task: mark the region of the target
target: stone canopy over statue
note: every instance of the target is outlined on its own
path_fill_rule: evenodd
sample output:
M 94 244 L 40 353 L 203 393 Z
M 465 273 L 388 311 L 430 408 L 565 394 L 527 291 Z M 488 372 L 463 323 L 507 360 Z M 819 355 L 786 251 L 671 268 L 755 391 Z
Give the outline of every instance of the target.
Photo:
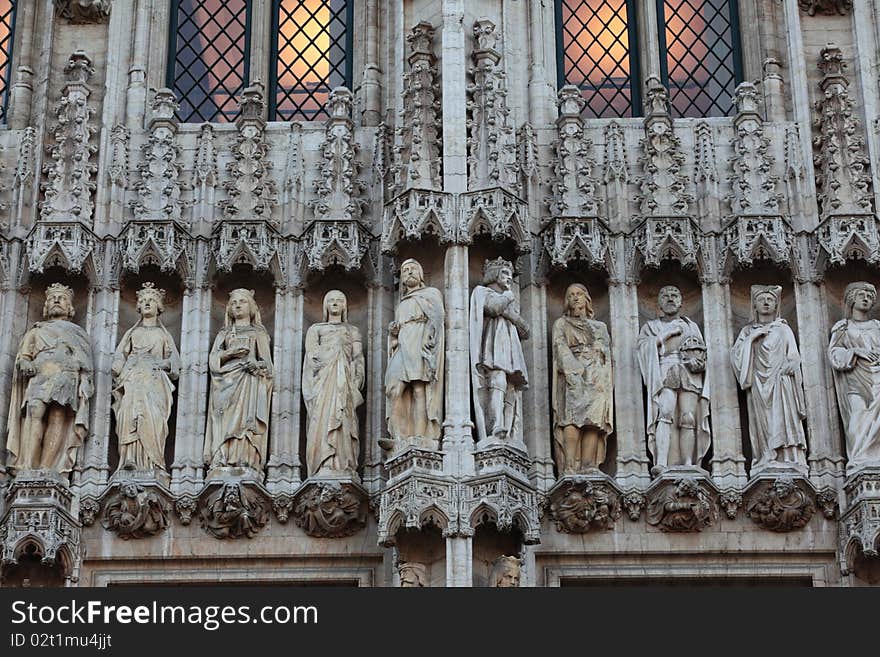
M 47 287 L 43 312 L 44 321 L 36 323 L 22 338 L 15 360 L 7 428 L 8 467 L 16 473 L 28 470 L 44 470 L 62 474 L 70 472 L 76 462 L 78 450 L 89 431 L 89 402 L 93 392 L 93 359 L 89 337 L 81 327 L 70 321 L 74 315 L 72 288 L 56 283 Z
M 828 354 L 833 373 L 838 403 L 845 430 L 848 460 L 847 471 L 851 473 L 866 466 L 880 466 L 880 320 L 869 318 L 869 314 L 876 302 L 877 291 L 874 285 L 866 282 L 855 282 L 848 285 L 845 291 L 845 318 L 836 323 L 832 329 Z
M 174 387 L 171 381 L 177 379 L 181 365 L 180 356 L 173 338 L 159 320 L 159 316 L 164 310 L 164 290 L 156 289 L 153 283 L 145 283 L 137 295 L 137 308 L 141 319 L 123 335 L 113 358 L 112 371 L 114 377 L 113 396 L 113 408 L 116 418 L 116 431 L 119 443 L 119 469 L 143 471 L 165 470 L 165 444 L 169 432 L 168 421 L 172 408 Z
M 225 325 L 219 332 L 209 355 L 211 386 L 208 405 L 207 429 L 204 450 L 204 461 L 211 471 L 224 468 L 243 468 L 261 474 L 267 453 L 269 420 L 274 375 L 271 354 L 269 336 L 262 324 L 253 291 L 244 289 L 236 289 L 230 292 L 225 314 Z
M 306 440 L 306 461 L 309 476 L 334 475 L 346 474 L 356 479 L 359 453 L 359 430 L 357 409 L 364 401 L 361 391 L 365 378 L 365 363 L 360 332 L 358 328 L 348 323 L 347 299 L 341 291 L 332 290 L 326 293 L 323 302 L 323 322 L 315 324 L 309 328 L 306 335 L 302 382 L 302 392 L 308 416 Z
M 438 289 L 425 286 L 423 268 L 416 260 L 408 259 L 400 267 L 400 298 L 394 319 L 389 326 L 388 345 L 388 363 L 385 376 L 386 416 L 391 442 L 382 445 L 394 449 L 400 449 L 408 443 L 427 449 L 438 450 L 442 431 L 443 407 L 445 314 L 442 294 Z
M 742 329 L 731 351 L 732 364 L 740 385 L 747 395 L 749 429 L 753 458 L 751 476 L 768 466 L 788 465 L 806 471 L 806 441 L 803 423 L 806 413 L 799 353 L 793 332 L 785 320 L 780 317 L 781 285 L 754 285 L 751 289 L 752 311 L 751 323 Z
M 483 444 L 516 442 L 522 447 L 522 391 L 528 387 L 528 377 L 521 341 L 529 336 L 528 326 L 519 314 L 519 308 L 512 289 L 513 267 L 509 261 L 499 258 L 485 262 L 484 273 L 484 284 L 476 286 L 471 295 L 469 322 L 471 372 L 475 420 L 479 442 Z
M 647 391 L 648 446 L 654 462 L 651 474 L 658 475 L 671 466 L 699 466 L 710 446 L 709 407 L 708 385 L 704 375 L 706 363 L 706 346 L 699 328 L 696 323 L 680 314 L 682 299 L 681 291 L 676 286 L 664 286 L 658 294 L 658 303 L 662 316 L 644 323 L 638 341 L 638 360 Z

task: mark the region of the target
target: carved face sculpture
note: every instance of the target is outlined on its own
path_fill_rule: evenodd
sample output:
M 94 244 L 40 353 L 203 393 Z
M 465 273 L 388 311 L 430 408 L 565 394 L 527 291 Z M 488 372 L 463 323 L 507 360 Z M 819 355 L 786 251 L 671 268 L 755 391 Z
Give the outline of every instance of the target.
M 412 588 L 425 587 L 425 566 L 422 564 L 406 562 L 399 565 L 400 584 L 401 588 Z
M 255 311 L 254 307 L 253 296 L 246 291 L 240 290 L 233 290 L 230 294 L 227 306 L 227 314 L 233 319 L 238 320 L 247 318 L 252 319 Z
M 755 298 L 755 308 L 758 314 L 764 316 L 775 316 L 777 310 L 778 304 L 776 296 L 769 292 L 762 292 Z
M 566 314 L 575 317 L 586 317 L 591 318 L 593 315 L 592 302 L 586 287 L 580 284 L 572 284 L 567 288 L 565 298 L 565 308 Z
M 844 293 L 845 312 L 846 318 L 851 318 L 854 310 L 866 313 L 872 309 L 875 303 L 877 294 L 875 286 L 863 281 L 848 284 Z
M 423 281 L 423 270 L 419 262 L 413 259 L 408 259 L 401 265 L 400 275 L 401 281 L 407 289 L 414 289 L 422 285 Z
M 658 296 L 658 306 L 663 314 L 669 316 L 674 316 L 679 312 L 682 302 L 682 296 L 680 290 L 675 286 L 666 286 L 660 289 Z
M 44 318 L 52 320 L 55 319 L 69 319 L 73 317 L 74 313 L 73 304 L 73 293 L 71 289 L 65 286 L 58 284 L 54 284 L 46 290 L 46 298 L 43 311 Z
M 346 321 L 347 315 L 347 300 L 344 293 L 338 290 L 332 290 L 326 293 L 323 303 L 324 321 L 335 322 L 342 322 Z
M 138 295 L 137 310 L 142 317 L 147 318 L 156 317 L 164 311 L 164 305 L 160 292 L 155 290 L 146 289 L 140 291 Z
M 510 268 L 505 266 L 500 268 L 497 275 L 496 281 L 499 286 L 504 290 L 510 290 L 511 284 L 513 277 L 513 273 Z
M 875 301 L 875 294 L 869 290 L 865 289 L 860 289 L 854 293 L 854 308 L 866 312 L 873 308 Z
M 519 558 L 512 556 L 502 556 L 495 560 L 490 579 L 490 586 L 501 588 L 514 588 L 519 587 L 521 575 L 521 562 Z

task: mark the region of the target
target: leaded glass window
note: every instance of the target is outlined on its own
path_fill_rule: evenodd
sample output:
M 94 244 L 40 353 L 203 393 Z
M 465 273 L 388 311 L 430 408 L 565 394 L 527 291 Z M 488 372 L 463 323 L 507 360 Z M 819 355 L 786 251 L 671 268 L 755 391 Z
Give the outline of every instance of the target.
M 660 26 L 661 68 L 665 83 L 669 90 L 671 110 L 674 117 L 691 117 L 724 116 L 732 113 L 734 88 L 742 78 L 739 48 L 739 35 L 736 0 L 657 0 Z
M 174 91 L 180 102 L 179 119 L 184 122 L 228 122 L 234 120 L 238 112 L 238 96 L 243 88 L 248 75 L 249 32 L 250 28 L 250 0 L 172 0 L 172 21 L 167 85 Z
M 557 0 L 557 40 L 560 84 L 573 84 L 580 88 L 586 102 L 584 114 L 590 117 L 626 117 L 634 115 L 633 108 L 639 108 L 637 72 L 638 73 L 635 4 L 634 0 Z
M 350 86 L 351 18 L 352 2 L 344 0 L 275 0 L 273 33 L 275 37 L 271 69 L 274 74 L 273 84 L 270 90 L 270 118 L 277 120 L 320 120 L 326 118 L 325 107 L 330 91 L 340 85 Z
M 8 94 L 10 85 L 12 50 L 15 24 L 16 0 L 0 0 L 0 122 L 6 122 Z

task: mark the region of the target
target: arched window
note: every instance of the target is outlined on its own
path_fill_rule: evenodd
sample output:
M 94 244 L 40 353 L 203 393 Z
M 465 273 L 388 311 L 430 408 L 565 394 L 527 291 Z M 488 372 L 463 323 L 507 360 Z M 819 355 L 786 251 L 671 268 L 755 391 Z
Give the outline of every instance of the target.
M 251 2 L 247 0 L 172 0 L 167 79 L 166 85 L 174 91 L 180 102 L 179 119 L 184 122 L 228 122 L 234 120 L 238 112 L 238 96 L 248 78 Z
M 736 0 L 657 0 L 661 58 L 660 62 L 663 81 L 669 90 L 671 110 L 674 117 L 728 116 L 733 110 L 733 95 L 737 83 L 742 80 L 742 72 L 739 41 L 738 10 Z
M 7 111 L 9 90 L 11 74 L 12 50 L 14 35 L 17 0 L 0 0 L 0 104 L 0 122 L 5 123 L 7 118 Z
M 272 82 L 269 90 L 270 120 L 317 120 L 326 118 L 325 107 L 330 91 L 337 86 L 351 86 L 350 77 L 352 2 L 345 0 L 274 0 L 273 15 L 273 46 L 270 67 Z
M 637 115 L 641 104 L 639 96 L 635 0 L 558 0 L 556 16 L 559 85 L 572 84 L 580 88 L 587 103 L 584 114 L 591 117 L 627 117 Z

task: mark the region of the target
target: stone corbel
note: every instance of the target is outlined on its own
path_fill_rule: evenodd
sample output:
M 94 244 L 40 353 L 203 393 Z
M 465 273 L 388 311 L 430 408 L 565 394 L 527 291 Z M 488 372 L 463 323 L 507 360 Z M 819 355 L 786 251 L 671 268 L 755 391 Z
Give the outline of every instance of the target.
M 324 538 L 334 538 L 351 536 L 365 527 L 369 504 L 369 495 L 360 482 L 351 477 L 314 477 L 306 480 L 294 494 L 292 501 L 292 511 L 295 522 L 309 536 Z
M 549 513 L 559 532 L 582 534 L 592 529 L 612 530 L 616 521 L 621 515 L 621 491 L 611 478 L 598 471 L 594 474 L 570 475 L 562 478 L 547 492 Z
M 107 21 L 111 12 L 112 0 L 53 0 L 55 7 L 55 14 L 73 24 L 101 23 Z
M 207 533 L 219 539 L 253 538 L 268 523 L 272 504 L 271 496 L 261 484 L 244 476 L 231 476 L 225 477 L 218 476 L 209 480 L 200 494 L 197 503 L 199 519 L 202 527 Z M 180 513 L 180 500 L 178 500 L 178 513 Z
M 816 512 L 815 497 L 816 493 L 806 476 L 795 472 L 787 473 L 777 473 L 768 468 L 751 480 L 744 492 L 746 513 L 751 520 L 765 529 L 776 532 L 788 532 L 805 527 Z
M 699 532 L 716 522 L 718 514 L 718 491 L 706 473 L 698 468 L 683 466 L 667 469 L 653 481 L 646 492 L 648 524 L 667 532 Z

